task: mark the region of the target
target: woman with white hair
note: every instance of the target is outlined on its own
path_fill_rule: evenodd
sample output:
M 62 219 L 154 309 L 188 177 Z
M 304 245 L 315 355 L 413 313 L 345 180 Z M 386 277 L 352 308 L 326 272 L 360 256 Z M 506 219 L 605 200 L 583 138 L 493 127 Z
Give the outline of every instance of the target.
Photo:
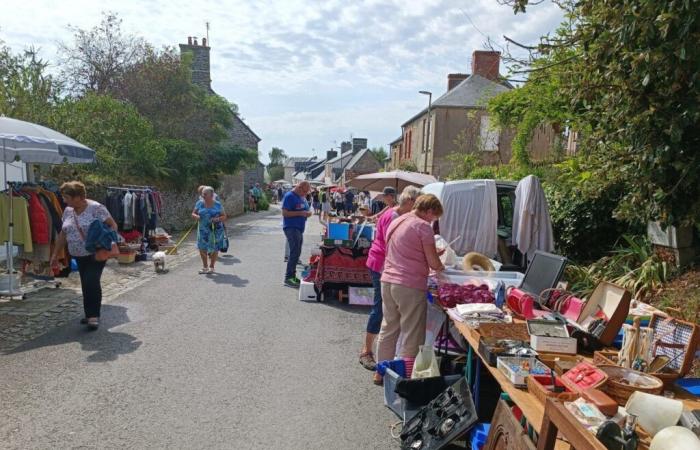
M 192 217 L 198 221 L 198 229 L 197 246 L 200 252 L 200 256 L 204 267 L 198 273 L 203 274 L 214 273 L 218 254 L 224 243 L 225 232 L 224 225 L 227 217 L 221 203 L 215 199 L 214 188 L 207 186 L 202 189 L 202 199 L 197 202 L 192 213 Z

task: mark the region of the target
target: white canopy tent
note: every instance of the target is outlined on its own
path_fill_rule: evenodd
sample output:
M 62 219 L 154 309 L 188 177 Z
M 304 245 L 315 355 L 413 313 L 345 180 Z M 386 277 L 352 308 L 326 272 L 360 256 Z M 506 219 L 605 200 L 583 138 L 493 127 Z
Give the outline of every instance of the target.
M 95 163 L 95 151 L 63 134 L 43 126 L 7 117 L 0 117 L 0 159 L 2 157 L 4 178 L 8 190 L 10 186 L 7 173 L 8 163 L 19 161 L 34 164 L 63 164 Z M 8 283 L 8 289 L 0 291 L 0 294 L 11 296 L 22 295 L 13 285 L 13 196 L 9 194 L 9 219 L 7 271 Z

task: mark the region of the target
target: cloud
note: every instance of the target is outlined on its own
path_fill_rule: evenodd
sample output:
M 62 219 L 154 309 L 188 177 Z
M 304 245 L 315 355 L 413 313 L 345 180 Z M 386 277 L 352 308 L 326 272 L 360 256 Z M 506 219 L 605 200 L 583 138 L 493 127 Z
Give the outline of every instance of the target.
M 210 33 L 213 87 L 220 93 L 239 105 L 250 126 L 263 138 L 262 149 L 265 154 L 272 145 L 303 152 L 311 148 L 324 148 L 330 141 L 344 139 L 349 132 L 368 137 L 372 146 L 385 143 L 398 136 L 400 124 L 423 106 L 424 99 L 415 92 L 425 88 L 437 94 L 445 91 L 447 72 L 470 72 L 470 58 L 473 50 L 482 48 L 488 37 L 501 44 L 503 34 L 522 42 L 535 42 L 539 36 L 553 30 L 561 20 L 562 14 L 555 5 L 545 4 L 529 9 L 527 14 L 514 15 L 511 9 L 491 0 L 425 0 L 410 2 L 403 0 L 326 0 L 261 0 L 253 2 L 242 0 L 167 0 L 117 1 L 63 0 L 59 9 L 52 0 L 4 0 L 3 11 L 7 17 L 32 17 L 33 26 L 29 28 L 21 21 L 4 21 L 0 29 L 0 37 L 16 51 L 32 45 L 42 46 L 44 59 L 56 60 L 56 41 L 72 39 L 67 23 L 88 29 L 100 21 L 102 11 L 116 11 L 122 19 L 125 30 L 143 37 L 157 46 L 174 46 L 192 35 L 205 36 L 205 21 L 211 24 Z

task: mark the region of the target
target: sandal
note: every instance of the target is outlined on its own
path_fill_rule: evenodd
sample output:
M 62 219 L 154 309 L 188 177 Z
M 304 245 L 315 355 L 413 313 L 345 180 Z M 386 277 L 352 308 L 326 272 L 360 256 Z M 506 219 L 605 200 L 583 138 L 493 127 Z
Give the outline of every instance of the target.
M 209 269 L 205 267 L 205 268 L 200 269 L 198 273 L 201 274 L 207 274 L 209 271 Z
M 359 363 L 366 369 L 370 371 L 376 371 L 376 362 L 373 353 L 370 351 L 364 353 L 360 354 L 359 359 Z
M 91 319 L 87 319 L 87 323 L 88 329 L 93 330 L 97 330 L 99 327 L 99 319 L 97 318 L 89 318 Z
M 373 383 L 378 386 L 383 386 L 383 378 L 380 374 L 376 373 L 375 373 L 373 377 Z

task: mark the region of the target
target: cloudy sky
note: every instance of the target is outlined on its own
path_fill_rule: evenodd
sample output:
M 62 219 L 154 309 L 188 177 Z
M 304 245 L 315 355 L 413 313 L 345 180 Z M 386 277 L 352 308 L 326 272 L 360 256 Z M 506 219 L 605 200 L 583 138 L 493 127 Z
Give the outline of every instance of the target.
M 447 73 L 470 72 L 472 50 L 483 48 L 488 37 L 503 46 L 503 34 L 522 42 L 534 43 L 540 35 L 553 31 L 562 18 L 560 10 L 548 2 L 515 16 L 509 7 L 499 5 L 496 0 L 200 0 L 3 0 L 0 6 L 0 16 L 23 19 L 0 21 L 0 38 L 16 52 L 32 45 L 40 48 L 42 57 L 52 62 L 56 60 L 56 41 L 72 39 L 67 24 L 89 29 L 99 23 L 102 11 L 114 11 L 122 18 L 125 31 L 139 35 L 157 46 L 185 43 L 188 36 L 206 36 L 205 22 L 210 22 L 210 34 L 213 89 L 239 105 L 242 117 L 261 138 L 261 157 L 264 162 L 271 147 L 282 147 L 290 156 L 323 155 L 329 148 L 352 136 L 369 138 L 369 147 L 384 145 L 400 135 L 400 124 L 426 105 L 427 100 L 417 90 L 430 90 L 436 97 L 445 92 Z

